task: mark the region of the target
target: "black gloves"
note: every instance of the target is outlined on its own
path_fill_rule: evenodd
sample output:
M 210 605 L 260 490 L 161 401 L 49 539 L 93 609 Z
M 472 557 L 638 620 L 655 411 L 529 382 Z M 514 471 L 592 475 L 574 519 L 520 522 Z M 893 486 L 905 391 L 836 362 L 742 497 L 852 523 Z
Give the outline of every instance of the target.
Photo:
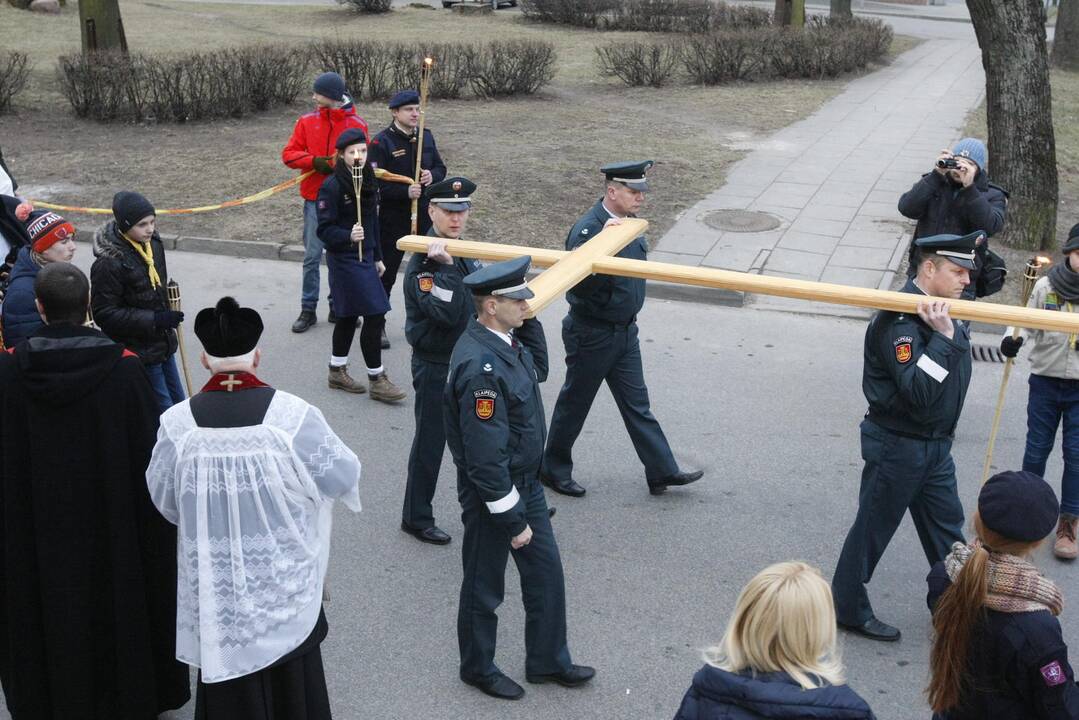
M 331 174 L 333 171 L 333 156 L 315 156 L 312 161 L 315 170 L 323 174 Z
M 166 310 L 168 311 L 159 311 L 154 313 L 154 327 L 159 330 L 168 329 L 175 329 L 184 319 L 184 313 L 180 311 Z
M 1006 335 L 1001 342 L 1000 348 L 1002 355 L 1008 358 L 1013 358 L 1017 356 L 1018 352 L 1024 341 L 1023 337 L 1015 338 Z

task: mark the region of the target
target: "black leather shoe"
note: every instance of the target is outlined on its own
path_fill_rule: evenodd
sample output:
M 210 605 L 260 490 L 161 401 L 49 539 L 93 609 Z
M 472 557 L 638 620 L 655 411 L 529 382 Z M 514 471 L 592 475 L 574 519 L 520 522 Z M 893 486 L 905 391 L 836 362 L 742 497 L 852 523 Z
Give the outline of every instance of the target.
M 594 668 L 588 666 L 572 665 L 569 669 L 559 673 L 539 675 L 526 675 L 526 678 L 529 683 L 538 684 L 549 682 L 554 682 L 565 687 L 573 688 L 585 684 L 594 677 L 596 672 Z
M 551 518 L 556 514 L 556 508 L 554 507 L 549 507 L 548 510 L 548 517 Z
M 292 332 L 297 333 L 302 333 L 309 329 L 312 326 L 317 323 L 317 318 L 314 311 L 303 310 L 294 322 L 291 327 Z
M 390 342 L 386 333 L 385 328 L 383 328 L 380 341 L 380 345 L 381 349 L 389 349 L 391 346 Z
M 521 686 L 507 676 L 500 673 L 493 676 L 477 680 L 468 677 L 462 674 L 460 678 L 464 683 L 474 687 L 486 694 L 499 699 L 512 700 L 517 700 L 523 697 L 525 692 Z
M 413 536 L 422 542 L 439 545 L 445 545 L 451 543 L 451 537 L 439 528 L 435 526 L 422 529 L 415 529 L 402 522 L 401 529 L 405 532 Z
M 900 640 L 901 636 L 900 630 L 881 621 L 874 617 L 872 617 L 860 626 L 849 625 L 842 623 L 838 623 L 839 627 L 856 634 L 875 641 L 892 642 Z
M 543 485 L 550 488 L 560 494 L 575 497 L 580 497 L 585 495 L 586 489 L 572 479 L 560 483 L 540 472 L 540 480 Z
M 665 493 L 668 487 L 673 486 L 681 486 L 690 484 L 700 479 L 703 475 L 703 471 L 698 470 L 690 472 L 679 472 L 675 474 L 659 480 L 648 482 L 649 492 L 653 495 L 659 495 Z

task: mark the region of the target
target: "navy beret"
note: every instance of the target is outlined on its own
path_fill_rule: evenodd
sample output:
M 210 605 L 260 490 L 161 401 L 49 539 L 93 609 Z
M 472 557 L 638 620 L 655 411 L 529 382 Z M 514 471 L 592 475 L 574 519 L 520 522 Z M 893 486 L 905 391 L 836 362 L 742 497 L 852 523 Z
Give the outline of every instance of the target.
M 1026 542 L 1033 542 L 1045 538 L 1056 526 L 1059 514 L 1059 505 L 1052 487 L 1041 477 L 1028 471 L 1005 471 L 997 474 L 990 478 L 981 489 L 978 500 L 978 512 L 985 527 L 1009 539 Z
M 349 128 L 340 134 L 334 146 L 339 150 L 343 150 L 349 146 L 358 143 L 367 143 L 367 137 L 361 128 Z
M 391 109 L 395 109 L 405 105 L 419 104 L 420 100 L 418 92 L 414 90 L 409 89 L 397 92 L 390 100 L 388 106 Z

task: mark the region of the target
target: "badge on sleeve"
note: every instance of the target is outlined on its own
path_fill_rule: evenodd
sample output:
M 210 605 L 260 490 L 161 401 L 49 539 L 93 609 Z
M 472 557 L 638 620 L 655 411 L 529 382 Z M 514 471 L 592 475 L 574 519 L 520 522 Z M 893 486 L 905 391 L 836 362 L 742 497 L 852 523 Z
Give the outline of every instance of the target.
M 1068 680 L 1059 661 L 1054 661 L 1040 668 L 1040 672 L 1047 687 L 1054 687 L 1063 684 Z
M 896 360 L 899 364 L 904 364 L 910 361 L 912 356 L 912 345 L 913 339 L 909 336 L 903 336 L 896 338 L 893 342 Z
M 475 405 L 475 413 L 478 418 L 485 421 L 490 419 L 494 416 L 497 394 L 494 390 L 488 389 L 482 389 L 474 391 Z
M 418 287 L 421 292 L 428 293 L 431 291 L 434 286 L 433 274 L 428 272 L 418 273 L 417 277 Z

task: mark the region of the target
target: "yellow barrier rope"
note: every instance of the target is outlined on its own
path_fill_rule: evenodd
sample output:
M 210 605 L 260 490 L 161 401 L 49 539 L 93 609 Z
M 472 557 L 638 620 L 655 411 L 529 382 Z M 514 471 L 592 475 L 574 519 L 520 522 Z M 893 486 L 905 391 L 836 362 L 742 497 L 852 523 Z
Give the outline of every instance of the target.
M 217 204 L 190 208 L 174 209 L 160 209 L 156 211 L 156 215 L 177 215 L 203 213 L 253 203 L 267 198 L 300 183 L 316 171 L 312 170 L 292 179 L 278 184 L 251 195 Z M 88 214 L 112 214 L 112 210 L 108 208 L 93 208 L 50 203 L 31 199 L 30 202 L 33 206 L 55 210 Z M 405 176 L 398 175 L 382 169 L 375 169 L 375 176 L 383 181 L 407 184 L 412 184 L 412 179 Z

